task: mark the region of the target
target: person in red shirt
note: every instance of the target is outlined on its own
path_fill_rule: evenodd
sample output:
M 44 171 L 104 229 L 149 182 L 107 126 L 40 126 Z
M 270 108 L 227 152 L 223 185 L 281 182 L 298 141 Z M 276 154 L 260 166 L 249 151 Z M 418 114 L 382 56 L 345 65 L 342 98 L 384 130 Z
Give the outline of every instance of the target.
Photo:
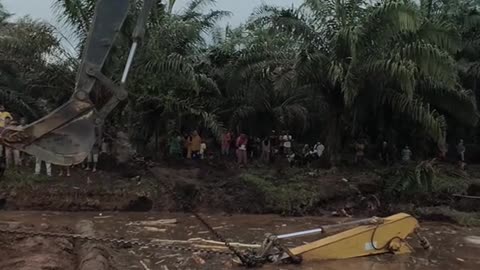
M 228 131 L 222 135 L 221 148 L 222 155 L 227 156 L 230 154 L 230 147 L 232 139 L 232 135 L 230 131 Z

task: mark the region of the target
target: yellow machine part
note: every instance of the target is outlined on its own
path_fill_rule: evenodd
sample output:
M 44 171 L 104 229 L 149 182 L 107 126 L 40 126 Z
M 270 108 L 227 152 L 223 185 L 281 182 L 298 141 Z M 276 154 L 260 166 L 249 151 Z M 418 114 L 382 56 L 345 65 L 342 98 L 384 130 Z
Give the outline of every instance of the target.
M 315 261 L 331 259 L 342 259 L 392 252 L 396 254 L 400 254 L 409 253 L 413 251 L 411 247 L 405 240 L 419 225 L 417 220 L 408 214 L 400 213 L 382 219 L 383 223 L 372 225 L 363 225 L 322 239 L 311 243 L 294 248 L 290 250 L 293 255 L 301 256 L 304 261 Z

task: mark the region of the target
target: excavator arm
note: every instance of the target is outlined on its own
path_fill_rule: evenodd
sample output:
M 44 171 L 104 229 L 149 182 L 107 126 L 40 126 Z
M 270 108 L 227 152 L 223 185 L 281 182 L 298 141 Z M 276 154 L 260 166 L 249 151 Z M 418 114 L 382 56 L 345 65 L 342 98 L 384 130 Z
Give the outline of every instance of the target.
M 102 73 L 102 69 L 127 16 L 129 9 L 130 0 L 98 0 L 89 33 L 82 56 L 82 61 L 77 76 L 75 90 L 68 102 L 37 121 L 22 127 L 6 127 L 0 136 L 0 142 L 5 145 L 28 153 L 44 161 L 63 166 L 78 164 L 82 162 L 91 150 L 107 116 L 121 101 L 127 99 L 127 93 L 125 85 L 133 60 L 136 50 L 144 35 L 146 22 L 151 9 L 156 0 L 145 0 L 132 36 L 133 41 L 119 86 Z M 111 92 L 111 98 L 98 110 L 90 98 L 90 94 L 97 83 Z

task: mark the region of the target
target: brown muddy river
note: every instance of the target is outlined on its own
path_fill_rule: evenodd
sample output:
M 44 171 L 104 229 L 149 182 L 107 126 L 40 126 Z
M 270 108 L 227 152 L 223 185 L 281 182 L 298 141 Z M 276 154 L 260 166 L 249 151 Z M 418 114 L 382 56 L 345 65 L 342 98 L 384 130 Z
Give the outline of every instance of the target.
M 431 243 L 434 249 L 427 251 L 421 249 L 415 239 L 408 240 L 410 244 L 417 249 L 414 253 L 407 255 L 386 255 L 312 263 L 304 262 L 300 265 L 266 265 L 262 269 L 307 269 L 356 270 L 373 270 L 386 269 L 390 270 L 451 269 L 480 269 L 480 245 L 469 243 L 468 238 L 474 236 L 480 236 L 480 228 L 467 228 L 445 223 L 421 223 L 422 231 Z M 109 237 L 121 237 L 126 239 L 159 240 L 165 239 L 186 240 L 193 238 L 199 238 L 217 240 L 191 215 L 179 213 L 92 213 L 40 212 L 20 212 L 8 211 L 0 213 L 0 224 L 6 224 L 15 223 L 25 225 L 33 224 L 37 230 L 49 224 L 73 227 L 78 221 L 86 219 L 94 222 L 97 232 Z M 280 234 L 315 228 L 322 225 L 351 221 L 349 218 L 295 217 L 284 217 L 273 215 L 241 215 L 227 216 L 202 214 L 214 228 L 231 241 L 246 243 L 262 243 L 265 232 Z M 112 248 L 112 253 L 117 269 L 162 269 L 242 269 L 232 264 L 231 258 L 211 255 L 198 255 L 194 261 L 192 254 L 161 250 L 154 250 L 144 247 Z M 138 222 L 155 221 L 161 219 L 176 219 L 177 223 L 155 226 L 145 226 Z M 311 239 L 296 239 L 292 242 L 286 242 L 286 246 L 293 247 L 304 243 Z

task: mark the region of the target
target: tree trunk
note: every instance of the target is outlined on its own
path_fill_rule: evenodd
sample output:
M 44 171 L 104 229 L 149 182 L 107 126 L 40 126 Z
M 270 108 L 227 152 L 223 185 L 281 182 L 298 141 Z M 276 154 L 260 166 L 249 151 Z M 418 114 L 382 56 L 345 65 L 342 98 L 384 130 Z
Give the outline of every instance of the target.
M 342 123 L 340 114 L 335 114 L 329 122 L 327 129 L 326 148 L 328 149 L 328 153 L 330 157 L 330 162 L 332 167 L 335 167 L 340 162 L 341 158 L 342 143 L 343 131 Z

